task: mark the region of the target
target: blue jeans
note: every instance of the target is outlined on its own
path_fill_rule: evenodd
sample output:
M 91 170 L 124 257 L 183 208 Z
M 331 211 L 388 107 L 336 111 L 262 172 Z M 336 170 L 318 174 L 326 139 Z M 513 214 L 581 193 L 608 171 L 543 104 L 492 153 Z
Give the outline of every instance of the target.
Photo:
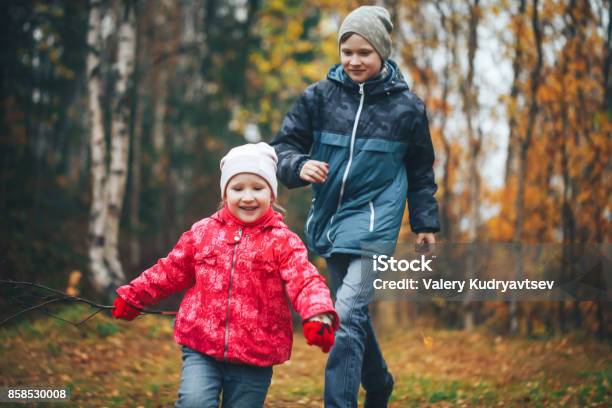
M 183 363 L 180 388 L 178 394 L 179 398 L 175 404 L 176 408 L 218 408 L 222 392 L 222 407 L 231 408 L 250 408 L 263 407 L 264 401 L 271 382 L 272 372 L 272 367 L 259 367 L 250 365 L 221 362 L 182 345 Z
M 369 313 L 368 305 L 372 300 L 374 292 L 373 284 L 374 274 L 371 268 L 371 263 L 365 262 L 362 272 L 362 260 L 359 256 L 344 254 L 333 254 L 330 258 L 326 259 L 332 288 L 336 298 L 335 307 L 342 323 L 335 336 L 335 343 L 330 352 L 325 373 L 325 389 L 324 400 L 326 408 L 337 408 L 357 407 L 359 385 L 362 384 L 366 392 L 383 389 L 390 375 L 376 339 Z

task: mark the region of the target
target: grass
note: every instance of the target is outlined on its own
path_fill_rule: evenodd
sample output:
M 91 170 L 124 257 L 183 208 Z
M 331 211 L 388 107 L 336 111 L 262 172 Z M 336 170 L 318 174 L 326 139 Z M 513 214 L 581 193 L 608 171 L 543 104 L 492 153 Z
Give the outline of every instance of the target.
M 390 407 L 454 407 L 529 406 L 606 407 L 612 405 L 612 359 L 609 345 L 586 337 L 571 337 L 536 339 L 509 339 L 480 332 L 467 332 L 423 328 L 380 332 L 380 343 L 396 381 Z M 173 406 L 180 379 L 181 360 L 179 347 L 173 342 L 171 319 L 154 316 L 140 317 L 133 322 L 118 321 L 101 314 L 79 328 L 47 317 L 0 329 L 0 386 L 46 385 L 71 388 L 71 402 L 61 406 L 150 407 Z M 326 356 L 317 349 L 307 346 L 300 334 L 296 333 L 292 360 L 275 368 L 273 380 L 266 402 L 266 407 L 321 407 Z M 58 311 L 62 318 L 76 320 L 86 315 L 89 310 L 81 306 L 71 306 Z

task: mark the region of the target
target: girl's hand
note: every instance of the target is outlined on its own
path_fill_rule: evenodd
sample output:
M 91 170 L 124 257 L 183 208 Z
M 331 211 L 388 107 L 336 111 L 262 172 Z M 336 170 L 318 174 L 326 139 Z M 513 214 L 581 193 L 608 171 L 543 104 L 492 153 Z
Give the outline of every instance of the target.
M 328 353 L 334 343 L 334 330 L 331 324 L 324 323 L 316 320 L 311 320 L 304 323 L 303 326 L 304 335 L 308 345 L 315 345 L 321 348 L 324 353 Z
M 299 175 L 301 180 L 311 183 L 322 183 L 326 181 L 329 168 L 328 164 L 324 162 L 313 160 L 307 160 L 300 171 Z
M 114 308 L 112 311 L 113 316 L 118 319 L 122 319 L 130 321 L 136 318 L 140 314 L 140 310 L 132 306 L 126 302 L 119 295 L 114 302 Z

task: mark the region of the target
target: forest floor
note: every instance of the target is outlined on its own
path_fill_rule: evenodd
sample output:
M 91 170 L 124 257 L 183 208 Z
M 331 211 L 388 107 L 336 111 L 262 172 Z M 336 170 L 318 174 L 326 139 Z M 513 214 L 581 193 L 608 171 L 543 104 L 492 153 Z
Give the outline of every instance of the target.
M 411 328 L 381 335 L 380 342 L 396 382 L 391 404 L 393 408 L 429 406 L 442 407 L 576 406 L 607 407 L 612 406 L 612 356 L 610 344 L 577 334 L 546 339 L 505 338 L 482 332 L 468 332 L 423 328 Z M 151 316 L 140 317 L 132 322 L 118 321 L 106 316 L 98 315 L 79 328 L 51 318 L 43 318 L 0 329 L 0 387 L 19 387 L 41 385 L 71 388 L 71 398 L 69 404 L 55 404 L 51 406 L 107 407 L 168 407 L 174 404 L 180 379 L 181 357 L 179 347 L 174 343 L 170 318 Z M 292 360 L 275 368 L 273 379 L 266 402 L 266 407 L 274 408 L 295 407 L 322 407 L 322 392 L 326 355 L 307 345 L 300 333 L 296 333 Z M 73 306 L 60 311 L 63 318 L 77 320 L 87 312 L 83 307 Z

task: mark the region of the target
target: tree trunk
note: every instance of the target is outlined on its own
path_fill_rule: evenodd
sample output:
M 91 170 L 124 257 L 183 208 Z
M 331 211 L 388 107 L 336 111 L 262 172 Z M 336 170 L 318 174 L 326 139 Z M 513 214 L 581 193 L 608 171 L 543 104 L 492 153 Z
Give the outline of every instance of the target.
M 607 37 L 604 43 L 605 49 L 604 67 L 603 74 L 604 72 L 603 84 L 605 91 L 604 97 L 602 101 L 602 108 L 608 116 L 608 118 L 612 117 L 612 81 L 611 77 L 612 55 L 612 1 L 608 0 L 607 5 L 608 16 Z M 602 340 L 608 337 L 607 311 L 609 310 L 609 303 L 597 301 L 597 316 L 598 326 L 597 335 Z M 605 242 L 605 224 L 601 222 L 603 209 L 600 208 L 595 214 L 596 236 L 594 241 L 598 244 Z
M 134 13 L 131 2 L 127 1 L 122 3 L 123 7 L 122 17 L 119 32 L 118 52 L 116 66 L 116 77 L 115 88 L 116 104 L 114 108 L 111 131 L 111 151 L 110 170 L 107 187 L 108 204 L 108 217 L 105 234 L 105 257 L 111 272 L 116 280 L 124 281 L 125 277 L 118 252 L 119 229 L 127 177 L 129 152 L 129 128 L 131 108 L 130 101 L 130 86 L 134 68 L 136 35 Z
M 160 227 L 160 231 L 156 233 L 155 248 L 157 253 L 163 253 L 167 251 L 168 241 L 168 206 L 171 184 L 168 174 L 170 155 L 167 143 L 167 134 L 166 119 L 169 83 L 171 78 L 169 65 L 173 59 L 169 57 L 156 66 L 154 75 L 153 108 L 153 122 L 151 132 L 154 151 L 154 159 L 153 168 L 154 184 L 160 191 L 155 214 L 156 222 Z M 154 25 L 157 32 L 156 36 L 161 44 L 156 47 L 155 52 L 159 61 L 164 55 L 171 55 L 173 50 L 170 43 L 173 39 L 170 26 L 174 9 L 170 1 L 163 0 L 160 5 L 163 12 L 154 19 Z
M 132 268 L 139 268 L 141 260 L 140 233 L 141 224 L 140 219 L 140 196 L 142 187 L 141 166 L 142 130 L 142 121 L 144 110 L 142 99 L 143 90 L 144 86 L 140 86 L 142 77 L 141 70 L 144 65 L 143 60 L 145 58 L 146 40 L 146 35 L 143 35 L 142 19 L 140 19 L 140 14 L 138 11 L 137 16 L 136 58 L 134 72 L 135 70 L 132 109 L 134 116 L 131 128 L 132 132 L 132 141 L 130 179 L 130 208 L 129 214 L 130 236 L 130 264 Z
M 441 207 L 441 234 L 442 238 L 449 242 L 453 242 L 453 230 L 451 227 L 451 203 L 453 199 L 451 175 L 451 171 L 453 159 L 452 145 L 449 139 L 445 135 L 448 115 L 446 109 L 450 89 L 450 84 L 451 72 L 457 68 L 457 50 L 456 39 L 458 35 L 459 27 L 454 18 L 448 18 L 440 4 L 436 2 L 436 8 L 440 16 L 440 22 L 441 26 L 447 33 L 445 36 L 445 47 L 447 54 L 447 60 L 443 72 L 443 79 L 441 102 L 445 109 L 441 115 L 440 131 L 443 147 L 444 155 L 442 187 L 443 191 Z
M 515 224 L 514 241 L 516 245 L 520 245 L 523 236 L 524 220 L 524 199 L 526 179 L 528 172 L 528 163 L 527 158 L 533 134 L 538 107 L 537 94 L 541 79 L 541 73 L 543 64 L 542 41 L 542 36 L 539 18 L 538 7 L 538 0 L 533 0 L 532 21 L 532 28 L 534 35 L 537 55 L 536 64 L 531 73 L 530 80 L 530 100 L 527 125 L 525 131 L 525 135 L 520 144 L 517 193 L 515 204 L 516 219 Z M 516 334 L 518 330 L 518 326 L 517 305 L 515 301 L 511 301 L 510 306 L 510 329 L 511 333 Z M 522 263 L 522 258 L 519 253 L 515 264 L 517 269 L 515 279 L 521 279 L 523 274 Z
M 475 275 L 476 265 L 474 243 L 478 241 L 478 230 L 480 223 L 479 209 L 480 177 L 478 170 L 478 163 L 482 139 L 481 129 L 475 130 L 474 122 L 474 113 L 478 111 L 477 94 L 474 83 L 474 77 L 475 71 L 474 64 L 476 53 L 478 49 L 478 28 L 481 12 L 478 0 L 474 0 L 474 2 L 470 7 L 468 41 L 468 70 L 467 77 L 462 87 L 463 108 L 467 123 L 469 142 L 469 149 L 470 161 L 468 165 L 469 170 L 469 201 L 470 205 L 468 239 L 473 247 L 468 253 L 467 274 L 466 280 Z M 467 294 L 464 304 L 465 308 L 464 315 L 464 328 L 471 331 L 475 326 L 474 310 L 475 304 L 471 303 Z
M 515 172 L 516 165 L 515 161 L 516 151 L 515 151 L 517 143 L 520 139 L 517 136 L 519 129 L 517 129 L 517 118 L 519 110 L 518 105 L 518 97 L 520 78 L 522 73 L 523 55 L 523 48 L 520 34 L 524 28 L 523 20 L 526 8 L 526 0 L 521 0 L 517 15 L 515 17 L 517 20 L 517 25 L 515 39 L 515 53 L 512 64 L 513 70 L 513 79 L 510 96 L 509 131 L 504 181 L 507 189 L 511 179 Z
M 119 31 L 117 66 L 117 79 L 114 87 L 117 100 L 112 112 L 110 163 L 107 165 L 107 147 L 104 132 L 103 113 L 100 100 L 102 94 L 101 59 L 101 5 L 97 3 L 92 4 L 89 20 L 88 44 L 92 52 L 88 54 L 87 63 L 90 118 L 91 133 L 90 142 L 92 161 L 91 167 L 92 187 L 92 200 L 90 216 L 90 232 L 89 255 L 93 287 L 109 299 L 114 297 L 114 288 L 125 281 L 118 251 L 119 227 L 127 174 L 129 135 L 129 124 L 130 108 L 128 94 L 128 84 L 133 68 L 135 41 L 133 12 L 129 2 L 123 2 L 124 10 Z
M 103 115 L 100 100 L 103 88 L 102 83 L 100 62 L 101 46 L 101 7 L 99 3 L 92 3 L 89 18 L 89 24 L 87 40 L 90 51 L 87 57 L 86 66 L 88 83 L 89 100 L 91 167 L 91 176 L 92 190 L 89 229 L 89 263 L 93 287 L 102 294 L 111 283 L 112 279 L 104 261 L 105 227 L 107 212 L 105 189 L 107 171 L 106 156 L 106 142 L 104 134 Z
M 610 74 L 612 63 L 612 2 L 608 0 L 608 18 L 607 37 L 604 43 L 605 49 L 604 67 L 603 71 L 604 75 L 604 86 L 605 92 L 603 100 L 603 108 L 607 110 L 608 117 L 612 116 L 612 82 Z

